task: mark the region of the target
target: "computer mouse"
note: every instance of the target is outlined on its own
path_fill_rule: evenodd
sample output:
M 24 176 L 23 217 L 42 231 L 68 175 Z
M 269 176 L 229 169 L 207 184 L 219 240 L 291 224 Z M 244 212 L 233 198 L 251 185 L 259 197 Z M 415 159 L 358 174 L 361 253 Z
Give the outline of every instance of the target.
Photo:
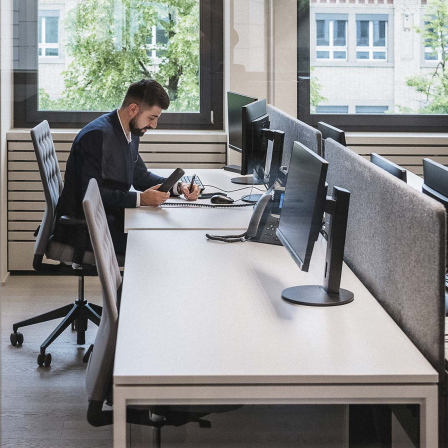
M 234 199 L 230 198 L 230 197 L 218 195 L 215 195 L 211 197 L 211 203 L 214 204 L 230 204 L 234 202 Z

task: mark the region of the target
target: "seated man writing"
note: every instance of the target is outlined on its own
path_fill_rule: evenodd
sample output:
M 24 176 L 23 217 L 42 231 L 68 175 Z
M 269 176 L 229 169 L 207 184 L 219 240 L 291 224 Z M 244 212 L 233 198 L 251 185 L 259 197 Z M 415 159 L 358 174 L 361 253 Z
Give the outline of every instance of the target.
M 127 236 L 124 232 L 124 209 L 129 207 L 150 206 L 158 206 L 167 200 L 171 194 L 158 191 L 159 186 L 165 179 L 148 171 L 139 153 L 139 139 L 147 130 L 155 129 L 162 110 L 168 109 L 170 101 L 165 89 L 154 80 L 144 79 L 130 85 L 120 108 L 96 119 L 83 128 L 74 140 L 67 163 L 63 190 L 58 202 L 56 224 L 54 232 L 54 240 L 76 246 L 76 234 L 71 227 L 59 223 L 60 216 L 65 215 L 83 217 L 82 201 L 91 178 L 95 178 L 98 182 L 116 254 L 124 255 L 126 246 Z M 199 195 L 199 188 L 196 184 L 190 193 L 188 184 L 179 182 L 170 193 L 174 195 L 184 194 L 186 200 L 196 200 Z M 130 191 L 132 185 L 136 191 Z

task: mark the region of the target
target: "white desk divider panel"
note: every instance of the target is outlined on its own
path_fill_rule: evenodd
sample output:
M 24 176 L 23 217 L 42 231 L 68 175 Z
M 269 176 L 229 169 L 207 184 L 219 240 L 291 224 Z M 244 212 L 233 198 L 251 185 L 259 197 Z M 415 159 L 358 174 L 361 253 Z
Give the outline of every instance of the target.
M 345 261 L 373 295 L 439 373 L 441 391 L 445 388 L 445 361 L 444 344 L 445 322 L 445 280 L 446 212 L 442 205 L 398 179 L 331 139 L 325 141 L 325 157 L 329 164 L 327 179 L 330 195 L 334 186 L 347 188 L 351 193 L 345 253 Z M 440 440 L 443 447 L 446 422 L 442 422 L 445 415 L 443 403 L 445 399 L 440 393 L 439 415 L 442 419 L 439 428 Z
M 31 140 L 29 130 L 14 130 L 8 133 L 8 271 L 21 271 L 32 270 L 33 251 L 35 239 L 34 232 L 40 223 L 45 207 L 44 197 L 37 164 Z M 220 168 L 226 164 L 226 132 L 154 131 L 145 135 L 140 141 L 140 153 L 148 168 L 175 168 L 179 166 L 185 168 Z M 51 130 L 62 175 L 64 177 L 66 163 L 76 131 Z

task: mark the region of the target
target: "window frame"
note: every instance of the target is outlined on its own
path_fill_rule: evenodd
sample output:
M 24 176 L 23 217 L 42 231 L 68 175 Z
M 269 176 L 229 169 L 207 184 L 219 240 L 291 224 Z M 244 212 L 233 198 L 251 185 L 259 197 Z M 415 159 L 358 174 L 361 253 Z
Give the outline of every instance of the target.
M 310 0 L 302 3 L 297 14 L 297 48 L 298 52 L 297 63 L 297 118 L 316 128 L 319 121 L 325 121 L 348 132 L 446 132 L 448 115 L 429 115 L 417 114 L 413 115 L 397 114 L 321 114 L 311 113 L 310 106 L 310 90 L 311 60 L 316 58 L 311 58 L 311 15 Z M 388 22 L 388 27 L 392 27 L 396 18 L 392 13 Z M 388 61 L 378 60 L 378 63 L 384 64 Z
M 223 124 L 223 0 L 200 0 L 200 73 L 199 77 L 200 87 L 200 112 L 196 113 L 164 112 L 158 122 L 158 129 L 222 130 Z M 14 71 L 14 127 L 21 128 L 33 127 L 44 120 L 48 120 L 52 128 L 81 128 L 96 118 L 111 111 L 92 112 L 86 111 L 38 111 L 38 41 L 37 37 L 38 25 L 38 1 L 18 2 L 19 7 L 19 16 L 26 16 L 28 32 L 34 32 L 36 37 L 33 45 L 18 44 L 26 49 L 24 56 Z M 18 32 L 18 37 L 25 33 Z

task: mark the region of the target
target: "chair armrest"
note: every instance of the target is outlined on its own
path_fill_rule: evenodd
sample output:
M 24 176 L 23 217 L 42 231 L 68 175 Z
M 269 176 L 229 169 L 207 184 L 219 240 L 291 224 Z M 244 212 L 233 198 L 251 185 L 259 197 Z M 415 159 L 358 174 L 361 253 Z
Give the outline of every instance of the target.
M 65 215 L 64 215 L 59 218 L 59 222 L 64 225 L 79 226 L 87 226 L 86 221 L 83 219 L 75 218 L 71 216 Z

